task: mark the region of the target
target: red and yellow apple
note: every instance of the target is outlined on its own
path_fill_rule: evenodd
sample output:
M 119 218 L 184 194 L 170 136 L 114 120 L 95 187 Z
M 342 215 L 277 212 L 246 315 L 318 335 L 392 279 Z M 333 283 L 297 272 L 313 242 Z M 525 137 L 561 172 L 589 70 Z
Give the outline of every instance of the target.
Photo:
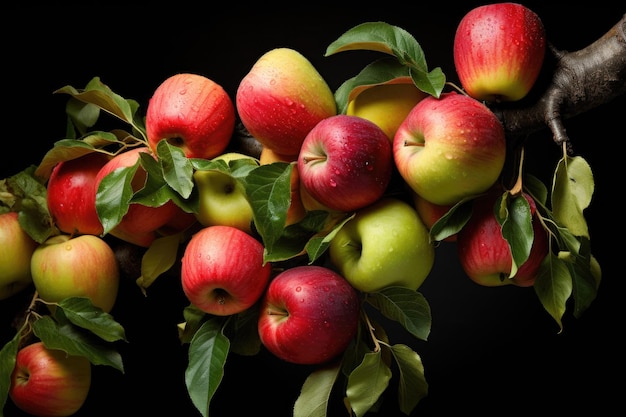
M 461 19 L 456 31 L 453 44 L 453 55 L 456 71 L 462 86 L 469 95 L 481 101 L 518 101 L 525 97 L 532 89 L 542 69 L 546 48 L 546 32 L 540 17 L 532 10 L 521 4 L 510 2 L 502 2 L 479 6 L 471 10 Z
M 250 70 L 241 80 L 236 93 L 236 107 L 240 120 L 250 134 L 264 146 L 282 155 L 297 155 L 305 136 L 318 122 L 337 113 L 337 109 L 334 94 L 324 79 L 310 61 L 298 51 L 290 48 L 275 48 L 262 55 L 254 64 Z
M 302 145 L 297 162 L 301 183 L 313 199 L 332 210 L 349 212 L 371 204 L 382 197 L 390 181 L 393 169 L 392 146 L 384 131 L 374 123 L 358 116 L 336 115 L 327 118 L 318 123 L 307 135 Z
M 313 265 L 301 265 L 284 270 L 274 277 L 270 282 L 261 303 L 258 324 L 258 331 L 262 344 L 277 357 L 291 363 L 302 364 L 319 364 L 332 360 L 343 352 L 352 341 L 358 328 L 360 312 L 360 300 L 357 292 L 340 274 L 326 267 Z
M 506 151 L 506 143 L 504 129 L 500 121 L 490 109 L 476 99 L 455 92 L 443 93 L 439 98 L 430 96 L 422 100 L 414 107 L 398 129 L 393 141 L 393 157 L 398 171 L 405 181 L 420 197 L 439 205 L 453 205 L 465 198 L 480 194 L 490 188 L 498 179 L 504 166 Z
M 145 124 L 147 137 L 150 148 L 156 153 L 158 143 L 165 138 L 171 145 L 180 147 L 188 158 L 197 158 L 210 159 L 222 153 L 226 148 L 234 131 L 236 113 L 234 105 L 230 97 L 223 87 L 214 81 L 202 75 L 190 73 L 179 73 L 169 77 L 158 86 L 150 99 L 147 107 Z
M 448 213 L 453 206 L 451 205 L 439 205 L 431 202 L 421 197 L 413 191 L 411 194 L 413 204 L 418 214 L 429 231 L 430 231 L 435 223 Z M 444 238 L 444 241 L 451 242 L 456 241 L 456 233 Z
M 0 215 L 0 256 L 0 300 L 6 299 L 22 291 L 32 284 L 31 267 L 31 256 L 39 244 L 20 226 L 18 212 L 5 212 Z

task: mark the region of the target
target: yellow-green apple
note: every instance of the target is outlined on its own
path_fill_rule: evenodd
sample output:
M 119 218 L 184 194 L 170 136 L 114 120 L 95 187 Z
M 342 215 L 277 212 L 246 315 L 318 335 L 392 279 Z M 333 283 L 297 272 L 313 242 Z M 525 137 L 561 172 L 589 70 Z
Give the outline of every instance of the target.
M 145 121 L 147 138 L 151 149 L 156 153 L 157 145 L 163 138 L 172 145 L 180 147 L 188 158 L 197 158 L 210 159 L 222 153 L 229 143 L 234 131 L 236 114 L 234 103 L 221 85 L 202 75 L 190 73 L 178 73 L 167 78 L 157 87 L 149 101 Z
M 485 194 L 474 199 L 472 203 L 472 216 L 457 235 L 457 250 L 460 263 L 466 274 L 473 281 L 484 286 L 498 286 L 511 284 L 523 287 L 533 286 L 541 264 L 549 250 L 547 233 L 537 218 L 536 204 L 530 195 L 523 193 L 529 205 L 531 215 L 534 238 L 528 258 L 524 263 L 519 266 L 514 276 L 510 277 L 512 269 L 512 254 L 510 246 L 502 234 L 502 228 L 495 215 L 494 209 L 498 196 L 502 194 L 501 189 L 496 187 Z
M 111 312 L 117 298 L 120 276 L 119 266 L 114 252 L 107 242 L 100 237 L 93 235 L 85 235 L 73 236 L 64 234 L 51 237 L 37 247 L 31 258 L 31 270 L 33 283 L 40 298 L 47 302 L 54 303 L 70 297 L 88 297 L 92 304 L 106 312 Z
M 234 177 L 228 173 L 214 169 L 207 170 L 196 170 L 193 175 L 194 182 L 199 194 L 199 204 L 196 216 L 200 224 L 204 226 L 223 225 L 235 227 L 250 233 L 252 232 L 253 212 L 243 185 Z M 248 159 L 252 161 L 256 161 L 253 157 L 237 152 L 229 152 L 213 158 L 213 160 L 222 160 L 227 163 L 237 159 Z
M 411 79 L 406 79 L 399 79 L 393 83 L 376 85 L 365 89 L 348 102 L 346 114 L 358 116 L 370 120 L 379 126 L 386 134 L 391 142 L 398 127 L 406 117 L 412 108 L 420 101 L 428 95 L 418 89 Z
M 237 112 L 242 123 L 251 135 L 257 139 L 263 146 L 273 149 L 277 153 L 287 155 L 297 155 L 305 136 L 318 122 L 337 113 L 337 108 L 333 92 L 325 80 L 309 60 L 299 52 L 290 48 L 275 48 L 262 55 L 253 65 L 250 70 L 241 80 L 237 90 L 235 99 Z
M 39 244 L 20 226 L 17 212 L 10 211 L 0 214 L 0 257 L 0 300 L 6 299 L 23 290 L 32 284 L 31 268 L 31 256 Z
M 261 303 L 258 324 L 258 331 L 262 344 L 277 357 L 288 362 L 299 364 L 319 364 L 332 360 L 343 352 L 349 346 L 357 331 L 360 313 L 360 300 L 357 292 L 340 274 L 324 266 L 312 265 L 300 265 L 283 270 L 271 280 Z
M 65 417 L 73 415 L 84 405 L 90 390 L 92 377 L 90 360 L 83 356 L 69 355 L 61 350 L 47 348 L 41 341 L 37 341 L 21 348 L 17 353 L 15 366 L 11 375 L 11 385 L 9 391 L 9 395 L 13 403 L 22 411 L 30 415 L 40 417 Z
M 453 57 L 456 71 L 462 86 L 469 95 L 481 101 L 518 101 L 525 97 L 531 90 L 540 74 L 546 49 L 546 32 L 540 17 L 532 10 L 521 4 L 510 2 L 503 2 L 478 6 L 471 10 L 461 19 L 456 31 L 453 44 Z
M 339 114 L 320 121 L 307 135 L 301 147 L 297 163 L 301 182 L 311 196 L 320 203 L 332 210 L 348 212 L 369 205 L 377 200 L 384 194 L 391 178 L 393 166 L 392 146 L 384 131 L 374 123 L 361 117 Z
M 96 210 L 96 185 L 95 180 L 99 171 L 110 159 L 108 155 L 100 152 L 93 152 L 77 158 L 60 162 L 54 167 L 47 182 L 47 204 L 49 212 L 56 226 L 61 232 L 71 234 L 87 234 L 100 235 L 104 232 Z
M 434 247 L 430 242 L 429 233 L 414 207 L 401 199 L 386 197 L 369 206 L 357 210 L 354 217 L 344 224 L 332 239 L 329 246 L 330 261 L 353 287 L 364 292 L 375 292 L 390 286 L 400 286 L 416 290 L 421 286 L 433 267 L 435 254 Z
M 220 316 L 236 314 L 248 309 L 260 299 L 267 286 L 272 269 L 271 262 L 264 262 L 264 248 L 261 242 L 242 230 L 232 226 L 216 225 L 204 227 L 193 235 L 185 248 L 182 259 L 181 276 L 182 288 L 189 301 L 198 308 L 207 313 Z
M 410 192 L 414 206 L 418 214 L 429 231 L 431 230 L 434 224 L 450 211 L 453 206 L 451 205 L 439 205 L 431 202 L 421 197 L 416 192 Z M 444 238 L 444 241 L 451 242 L 456 241 L 456 233 Z
M 165 204 L 155 207 L 134 203 L 129 205 L 128 210 L 119 223 L 110 231 L 111 235 L 139 246 L 148 247 L 157 236 L 157 230 L 168 223 L 179 211 L 175 203 L 170 199 Z M 149 147 L 144 146 L 131 149 L 117 154 L 106 163 L 99 171 L 96 177 L 96 186 L 100 189 L 100 184 L 105 177 L 117 169 L 131 167 L 138 163 L 140 153 L 144 152 L 156 157 Z M 147 174 L 144 168 L 139 166 L 133 177 L 131 184 L 133 191 L 139 191 L 145 184 Z
M 408 185 L 419 195 L 427 200 L 440 205 L 453 205 L 465 198 L 480 194 L 490 188 L 500 176 L 505 161 L 506 147 L 504 128 L 499 120 L 488 107 L 474 98 L 454 92 L 443 93 L 438 99 L 431 95 L 420 101 L 411 111 L 397 130 L 393 143 L 393 157 L 398 171 Z

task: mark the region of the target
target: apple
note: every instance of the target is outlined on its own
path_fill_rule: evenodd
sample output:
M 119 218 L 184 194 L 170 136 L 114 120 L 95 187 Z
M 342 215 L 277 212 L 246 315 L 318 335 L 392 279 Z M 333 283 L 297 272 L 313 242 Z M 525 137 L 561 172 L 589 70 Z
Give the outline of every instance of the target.
M 190 73 L 178 73 L 167 78 L 157 87 L 148 103 L 145 121 L 147 140 L 152 151 L 156 153 L 157 145 L 163 138 L 172 145 L 180 147 L 188 158 L 200 158 L 209 159 L 218 155 L 224 151 L 229 143 L 234 131 L 236 115 L 234 104 L 228 94 L 221 85 L 202 75 Z
M 354 98 L 349 101 L 347 107 L 346 114 L 358 116 L 370 120 L 379 126 L 386 134 L 391 142 L 398 127 L 406 117 L 412 108 L 420 101 L 428 95 L 418 89 L 411 79 L 408 79 L 401 79 L 394 83 L 375 85 L 362 91 Z
M 540 73 L 543 64 L 546 48 L 546 32 L 540 17 L 532 10 L 521 4 L 509 2 L 503 2 L 479 6 L 469 11 L 461 20 L 457 27 L 453 43 L 453 56 L 455 68 L 461 84 L 467 94 L 481 101 L 499 102 L 521 100 L 530 92 Z
M 471 197 L 484 192 L 496 182 L 500 175 L 504 165 L 506 153 L 506 143 L 504 129 L 500 121 L 488 107 L 474 98 L 454 92 L 443 93 L 439 99 L 431 95 L 420 101 L 411 111 L 397 130 L 393 143 L 393 157 L 398 171 L 408 185 L 419 195 L 427 200 L 440 205 L 453 205 L 465 198 Z
M 92 152 L 74 159 L 62 161 L 55 165 L 47 182 L 47 204 L 49 212 L 56 226 L 61 232 L 71 234 L 85 234 L 102 235 L 103 227 L 98 216 L 95 203 L 96 199 L 96 189 L 95 180 L 99 171 L 110 159 L 108 155 L 98 152 Z
M 262 55 L 241 80 L 236 93 L 235 103 L 240 120 L 250 134 L 264 146 L 284 155 L 297 155 L 305 136 L 318 122 L 337 113 L 337 108 L 333 92 L 324 79 L 310 61 L 298 51 L 290 48 L 275 48 Z
M 298 154 L 290 155 L 284 155 L 277 152 L 267 147 L 262 147 L 260 152 L 259 161 L 260 164 L 263 165 L 275 162 L 284 162 L 289 163 L 297 160 Z
M 509 278 L 512 267 L 512 257 L 509 245 L 502 235 L 501 227 L 494 213 L 494 206 L 498 197 L 502 192 L 497 188 L 473 200 L 472 205 L 472 215 L 466 224 L 457 235 L 457 250 L 460 263 L 466 274 L 473 281 L 484 286 L 497 286 L 513 284 L 522 287 L 532 286 L 538 273 L 541 264 L 549 250 L 547 233 L 537 218 L 536 204 L 530 195 L 523 193 L 530 206 L 534 239 L 528 259 L 518 269 L 515 275 Z
M 360 313 L 360 300 L 357 292 L 340 274 L 326 267 L 315 265 L 300 265 L 282 271 L 271 280 L 262 300 L 258 322 L 258 332 L 262 343 L 272 354 L 285 361 L 297 364 L 320 364 L 331 360 L 339 355 L 349 346 L 358 329 Z
M 264 262 L 264 249 L 263 244 L 246 232 L 235 227 L 222 225 L 206 226 L 194 234 L 185 248 L 182 259 L 181 274 L 182 288 L 189 301 L 199 309 L 207 313 L 220 316 L 237 314 L 251 307 L 260 299 L 268 283 L 272 269 L 271 262 Z
M 82 407 L 86 400 L 90 389 L 92 376 L 91 371 L 91 363 L 86 357 L 70 355 L 61 350 L 47 348 L 40 340 L 21 348 L 17 353 L 15 366 L 11 375 L 11 385 L 9 391 L 9 395 L 13 403 L 22 411 L 30 415 L 40 417 L 63 417 L 73 415 Z
M 315 200 L 332 210 L 349 212 L 368 205 L 378 200 L 384 193 L 390 181 L 393 169 L 392 146 L 384 131 L 374 123 L 360 117 L 340 114 L 326 118 L 317 124 L 309 133 L 302 144 L 297 163 L 302 184 Z
M 170 200 L 161 206 L 153 207 L 134 203 L 129 205 L 128 210 L 121 220 L 109 233 L 113 236 L 142 247 L 148 247 L 157 236 L 157 230 L 168 223 L 179 211 L 175 203 Z M 132 167 L 137 163 L 140 157 L 140 153 L 144 152 L 156 157 L 149 147 L 144 146 L 131 149 L 117 154 L 100 169 L 96 177 L 96 186 L 99 188 L 102 181 L 107 175 L 119 168 Z M 135 192 L 139 190 L 144 186 L 147 174 L 143 168 L 139 165 L 131 184 Z
M 336 233 L 329 245 L 329 256 L 331 262 L 355 289 L 365 292 L 375 292 L 390 286 L 401 286 L 415 290 L 419 288 L 432 269 L 435 255 L 434 248 L 430 241 L 429 233 L 414 207 L 400 199 L 387 197 L 356 211 L 355 216 L 342 226 Z
M 17 212 L 5 212 L 0 215 L 0 253 L 0 300 L 6 299 L 20 292 L 32 284 L 31 267 L 31 256 L 39 244 L 21 227 L 19 220 L 19 216 Z
M 431 202 L 421 197 L 414 192 L 410 192 L 413 204 L 418 214 L 429 231 L 431 230 L 434 224 L 444 216 L 452 209 L 453 205 L 439 205 Z M 442 239 L 447 242 L 452 242 L 456 241 L 456 233 Z
M 106 241 L 100 237 L 93 235 L 81 235 L 73 237 L 69 235 L 57 235 L 49 238 L 36 248 L 31 258 L 31 270 L 33 283 L 40 298 L 49 303 L 59 302 L 66 298 L 73 297 L 86 297 L 90 299 L 93 305 L 100 308 L 105 312 L 110 312 L 115 304 L 119 288 L 120 272 L 115 253 Z
M 195 170 L 193 178 L 199 194 L 199 205 L 196 217 L 202 226 L 225 225 L 236 227 L 249 233 L 252 232 L 253 211 L 242 184 L 230 174 L 217 170 Z M 213 160 L 222 160 L 227 163 L 236 159 L 248 159 L 254 161 L 253 157 L 237 152 L 228 152 L 217 157 Z

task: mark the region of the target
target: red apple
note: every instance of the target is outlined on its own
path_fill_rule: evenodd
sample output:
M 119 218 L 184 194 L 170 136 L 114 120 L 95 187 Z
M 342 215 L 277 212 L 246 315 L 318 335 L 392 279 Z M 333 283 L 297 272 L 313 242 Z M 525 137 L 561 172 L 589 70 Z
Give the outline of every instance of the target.
M 134 203 L 130 204 L 127 212 L 119 223 L 109 233 L 114 236 L 131 243 L 147 248 L 157 236 L 156 231 L 170 222 L 173 217 L 178 214 L 179 210 L 174 202 L 170 200 L 161 206 L 153 207 Z M 117 154 L 101 168 L 96 177 L 96 183 L 98 187 L 105 176 L 119 168 L 135 166 L 142 152 L 155 156 L 148 147 L 139 147 Z M 144 186 L 146 179 L 146 171 L 140 166 L 137 170 L 132 180 L 132 188 L 136 192 Z
M 67 235 L 58 235 L 49 238 L 35 249 L 31 259 L 31 270 L 33 283 L 40 298 L 50 303 L 59 302 L 68 297 L 88 297 L 94 306 L 101 308 L 104 312 L 110 312 L 114 305 L 117 297 L 120 277 L 119 267 L 115 254 L 106 241 L 96 235 L 82 235 L 74 237 Z
M 221 85 L 210 79 L 201 75 L 189 73 L 179 73 L 168 78 L 157 87 L 149 101 L 146 114 L 146 132 L 149 144 L 152 150 L 156 152 L 158 142 L 164 139 L 173 145 L 181 148 L 187 157 L 210 159 L 222 153 L 226 148 L 234 131 L 235 121 L 235 107 L 228 94 Z
M 183 291 L 191 303 L 204 312 L 221 316 L 236 314 L 248 309 L 260 299 L 269 281 L 272 267 L 270 262 L 264 263 L 264 247 L 259 241 L 249 234 L 233 226 L 217 225 L 206 227 L 194 234 L 186 246 L 182 259 L 181 278 Z
M 488 286 L 498 286 L 511 284 L 523 287 L 532 286 L 538 273 L 540 265 L 549 251 L 548 242 L 548 235 L 537 218 L 535 201 L 527 193 L 523 194 L 530 206 L 534 236 L 532 247 L 528 259 L 518 269 L 515 275 L 509 279 L 512 268 L 512 257 L 509 245 L 502 235 L 501 227 L 494 213 L 494 204 L 502 193 L 498 188 L 486 194 L 475 199 L 472 203 L 472 215 L 470 219 L 457 235 L 457 249 L 460 262 L 463 269 L 470 279 L 481 285 Z
M 50 215 L 58 228 L 61 232 L 71 234 L 85 234 L 102 235 L 103 227 L 98 216 L 95 203 L 96 199 L 96 185 L 95 180 L 99 171 L 110 159 L 105 153 L 93 152 L 74 159 L 59 162 L 53 169 L 47 183 L 47 204 Z
M 276 48 L 267 52 L 258 59 L 241 81 L 236 92 L 236 107 L 242 123 L 251 135 L 257 139 L 263 146 L 283 155 L 297 155 L 305 136 L 318 122 L 337 113 L 336 102 L 332 91 L 326 82 L 309 60 L 297 51 L 289 48 Z
M 0 300 L 4 300 L 28 287 L 32 283 L 31 268 L 31 256 L 39 244 L 28 235 L 20 225 L 17 212 L 6 212 L 0 215 L 0 258 Z
M 373 122 L 357 116 L 343 115 L 335 115 L 327 118 L 318 123 L 309 133 L 302 144 L 297 163 L 301 182 L 311 196 L 318 202 L 332 210 L 349 212 L 373 203 L 383 195 L 391 178 L 393 167 L 392 147 L 386 133 Z
M 510 2 L 504 2 L 479 6 L 469 11 L 461 20 L 457 28 L 453 45 L 453 53 L 455 68 L 462 86 L 470 96 L 483 101 L 516 101 L 522 99 L 530 92 L 538 77 L 543 64 L 546 47 L 546 33 L 541 20 L 537 14 L 524 5 Z
M 421 197 L 413 191 L 411 194 L 414 206 L 419 216 L 429 231 L 430 231 L 435 223 L 448 213 L 453 206 L 451 205 L 439 205 L 431 202 Z M 444 239 L 444 241 L 451 242 L 456 241 L 456 234 L 452 234 Z
M 326 362 L 338 356 L 348 347 L 356 333 L 359 324 L 360 304 L 358 293 L 341 275 L 326 267 L 313 265 L 302 265 L 287 269 L 277 275 L 270 283 L 261 304 L 258 326 L 259 335 L 264 346 L 277 357 L 289 362 L 299 364 L 318 364 Z
M 466 95 L 451 92 L 442 94 L 439 98 L 429 96 L 420 101 L 411 111 L 398 129 L 394 138 L 393 149 L 394 160 L 398 171 L 408 185 L 421 197 L 438 205 L 453 205 L 465 198 L 474 196 L 484 192 L 492 186 L 499 177 L 504 165 L 506 153 L 506 145 L 504 129 L 500 121 L 491 110 L 482 103 Z
M 82 407 L 86 400 L 90 389 L 91 381 L 91 363 L 85 356 L 69 356 L 63 350 L 49 349 L 39 341 L 21 348 L 17 353 L 15 366 L 11 375 L 11 385 L 9 391 L 9 395 L 14 404 L 21 410 L 30 415 L 40 417 L 63 417 L 73 415 Z

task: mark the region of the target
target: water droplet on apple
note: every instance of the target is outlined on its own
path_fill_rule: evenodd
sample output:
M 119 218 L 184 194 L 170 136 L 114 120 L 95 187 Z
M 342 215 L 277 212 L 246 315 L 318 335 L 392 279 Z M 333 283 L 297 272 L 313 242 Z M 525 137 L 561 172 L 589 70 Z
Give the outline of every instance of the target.
M 335 186 L 336 188 L 337 184 L 335 180 L 331 178 L 329 182 L 330 186 L 334 188 Z
M 302 289 L 301 286 L 297 286 L 295 289 L 296 292 L 301 292 Z

